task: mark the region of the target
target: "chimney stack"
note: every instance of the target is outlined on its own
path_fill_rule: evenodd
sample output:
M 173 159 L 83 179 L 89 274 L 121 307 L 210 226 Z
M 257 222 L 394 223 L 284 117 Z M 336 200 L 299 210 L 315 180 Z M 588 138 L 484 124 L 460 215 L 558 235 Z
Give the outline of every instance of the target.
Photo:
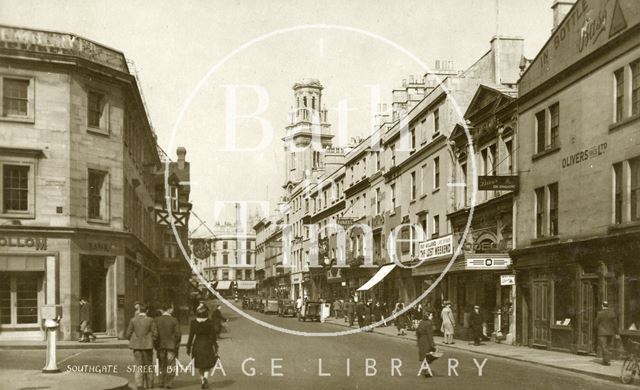
M 176 152 L 178 159 L 178 168 L 182 170 L 183 169 L 185 168 L 185 164 L 186 148 L 185 148 L 181 146 L 179 147 L 178 147 Z
M 551 7 L 553 11 L 553 24 L 552 33 L 557 28 L 564 18 L 568 13 L 576 2 L 576 0 L 555 0 Z

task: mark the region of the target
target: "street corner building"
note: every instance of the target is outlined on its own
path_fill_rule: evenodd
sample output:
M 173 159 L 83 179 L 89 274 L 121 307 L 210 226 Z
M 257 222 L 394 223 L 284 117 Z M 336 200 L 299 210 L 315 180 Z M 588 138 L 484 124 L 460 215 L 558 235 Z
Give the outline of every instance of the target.
M 191 206 L 189 202 L 189 163 L 185 161 L 186 149 L 177 148 L 177 161 L 172 161 L 158 146 L 133 66 L 121 52 L 71 34 L 0 26 L 0 175 L 0 338 L 23 339 L 42 339 L 43 306 L 54 305 L 61 316 L 61 339 L 76 340 L 80 319 L 80 297 L 89 301 L 88 319 L 95 332 L 122 338 L 135 301 L 154 303 L 169 300 L 183 308 L 190 290 L 188 265 L 178 247 L 177 240 L 187 241 L 187 226 Z M 179 233 L 177 238 L 171 230 L 171 220 Z M 165 184 L 165 167 L 169 172 Z

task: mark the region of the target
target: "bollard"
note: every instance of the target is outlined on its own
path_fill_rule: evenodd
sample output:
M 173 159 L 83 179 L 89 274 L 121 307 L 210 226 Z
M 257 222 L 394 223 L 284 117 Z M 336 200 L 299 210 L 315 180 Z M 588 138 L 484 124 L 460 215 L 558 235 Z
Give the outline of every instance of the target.
M 46 319 L 44 323 L 45 330 L 47 338 L 47 349 L 46 364 L 42 371 L 44 373 L 57 373 L 61 372 L 57 365 L 56 350 L 57 332 L 59 325 L 59 316 L 55 319 Z

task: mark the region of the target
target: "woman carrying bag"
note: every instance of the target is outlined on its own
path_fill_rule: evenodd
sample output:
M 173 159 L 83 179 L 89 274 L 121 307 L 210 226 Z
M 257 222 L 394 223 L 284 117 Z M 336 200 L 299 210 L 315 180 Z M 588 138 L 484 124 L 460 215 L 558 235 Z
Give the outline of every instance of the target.
M 416 330 L 419 357 L 419 361 L 423 362 L 425 358 L 429 364 L 442 356 L 442 353 L 438 352 L 433 338 L 434 329 L 433 318 L 433 313 L 430 311 L 425 311 L 422 321 L 419 324 Z M 425 371 L 425 377 L 432 377 L 431 373 Z
M 190 326 L 190 330 L 186 348 L 187 352 L 194 360 L 194 366 L 198 369 L 200 376 L 202 389 L 208 389 L 208 378 L 210 370 L 214 367 L 218 359 L 218 354 L 217 333 L 213 322 L 209 317 L 209 311 L 205 305 L 201 304 L 196 310 L 196 319 L 192 320 Z

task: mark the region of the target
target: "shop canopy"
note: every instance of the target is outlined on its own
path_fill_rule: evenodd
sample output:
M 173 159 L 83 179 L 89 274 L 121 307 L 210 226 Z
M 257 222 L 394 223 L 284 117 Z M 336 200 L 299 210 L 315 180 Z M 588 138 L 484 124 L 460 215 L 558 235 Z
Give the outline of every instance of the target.
M 215 288 L 217 290 L 229 290 L 231 287 L 232 281 L 218 281 Z
M 378 269 L 376 273 L 372 278 L 359 288 L 358 287 L 357 291 L 367 291 L 373 287 L 386 277 L 397 265 L 393 263 L 385 265 Z
M 251 290 L 256 289 L 257 282 L 255 281 L 236 281 L 236 286 L 238 290 Z

